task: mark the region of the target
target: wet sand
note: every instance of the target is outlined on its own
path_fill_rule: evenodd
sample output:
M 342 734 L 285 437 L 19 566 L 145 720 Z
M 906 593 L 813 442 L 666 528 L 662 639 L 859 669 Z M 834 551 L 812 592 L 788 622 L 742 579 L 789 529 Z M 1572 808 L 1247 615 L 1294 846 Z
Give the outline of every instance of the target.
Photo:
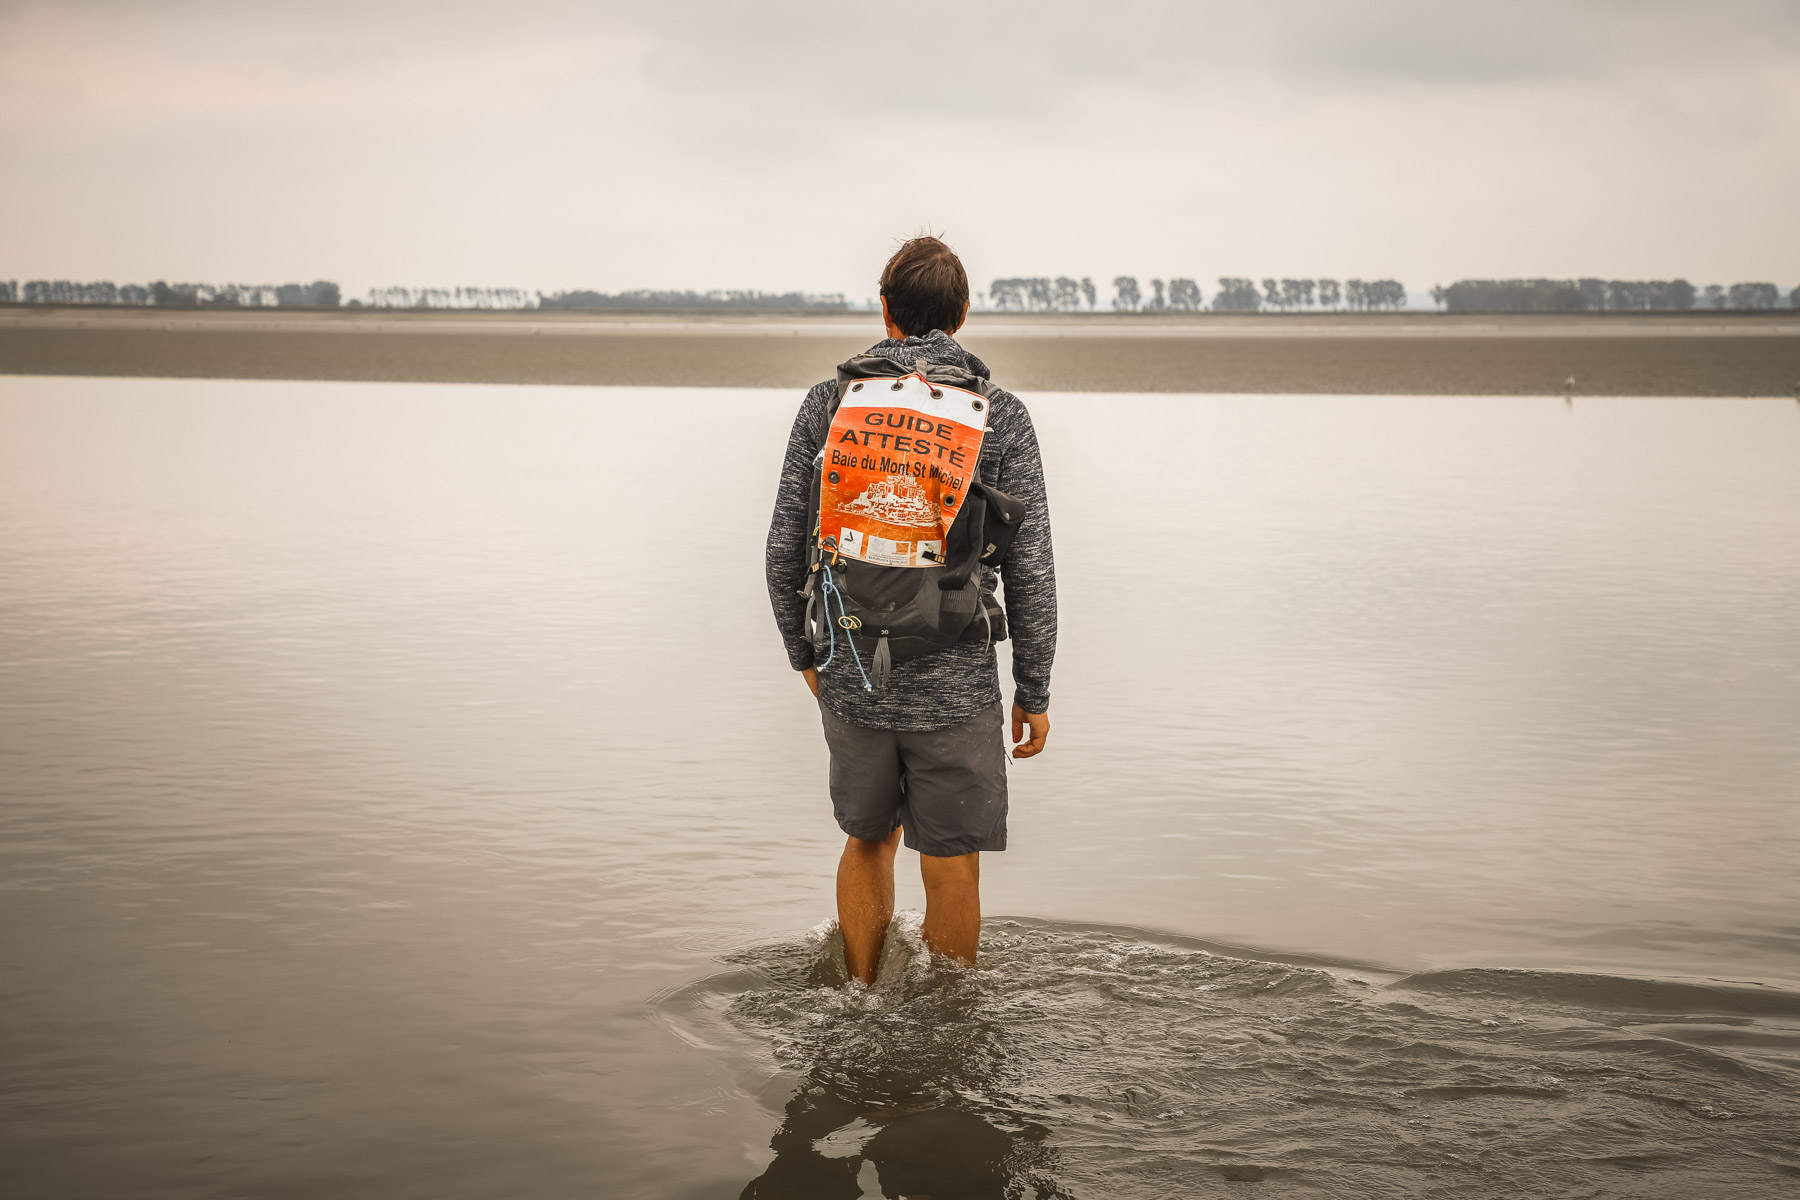
M 1027 391 L 1414 394 L 1560 394 L 1571 376 L 1578 395 L 1790 395 L 1800 388 L 1800 312 L 1762 315 L 1710 314 L 1675 317 L 1454 317 L 1432 314 L 1273 316 L 1166 315 L 1161 317 L 977 315 L 962 338 L 1008 387 Z M 12 308 L 0 310 L 0 374 L 665 386 L 805 387 L 882 334 L 872 314 L 775 315 L 386 312 L 284 313 Z

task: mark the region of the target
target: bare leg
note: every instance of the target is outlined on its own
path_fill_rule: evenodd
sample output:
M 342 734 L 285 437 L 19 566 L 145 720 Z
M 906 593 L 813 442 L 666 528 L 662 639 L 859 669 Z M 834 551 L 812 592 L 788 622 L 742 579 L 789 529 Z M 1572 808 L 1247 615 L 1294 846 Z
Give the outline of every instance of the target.
M 837 898 L 840 926 L 844 939 L 846 966 L 850 975 L 868 984 L 874 983 L 886 932 L 893 915 L 894 899 L 893 861 L 902 832 L 898 829 L 879 842 L 848 837 L 837 873 Z
M 980 927 L 979 876 L 979 853 L 952 857 L 920 855 L 921 873 L 927 897 L 926 914 L 922 930 L 923 941 L 933 952 L 947 956 L 965 966 L 972 966 L 976 961 Z

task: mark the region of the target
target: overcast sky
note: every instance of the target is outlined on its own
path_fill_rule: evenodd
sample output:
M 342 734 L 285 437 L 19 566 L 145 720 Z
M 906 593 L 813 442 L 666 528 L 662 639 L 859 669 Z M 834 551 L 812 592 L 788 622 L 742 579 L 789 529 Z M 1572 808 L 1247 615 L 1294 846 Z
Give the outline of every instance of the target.
M 960 249 L 979 287 L 997 275 L 1043 274 L 1172 276 L 1267 275 L 1399 277 L 1415 290 L 1473 275 L 1800 281 L 1800 4 L 1792 0 L 1624 0 L 1227 3 L 731 2 L 393 2 L 389 0 L 0 3 L 0 277 L 268 282 L 333 277 L 355 295 L 383 284 L 843 291 L 862 298 L 899 236 L 928 227 Z

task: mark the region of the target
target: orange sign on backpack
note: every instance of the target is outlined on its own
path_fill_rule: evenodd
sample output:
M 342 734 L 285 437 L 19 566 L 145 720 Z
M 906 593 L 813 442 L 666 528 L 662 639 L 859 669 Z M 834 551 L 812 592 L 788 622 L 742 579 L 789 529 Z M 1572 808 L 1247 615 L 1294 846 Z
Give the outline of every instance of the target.
M 825 444 L 819 509 L 821 549 L 877 565 L 926 568 L 941 563 L 945 538 L 974 475 L 988 416 L 988 402 L 977 393 L 931 382 L 916 374 L 897 379 L 854 380 L 836 414 Z

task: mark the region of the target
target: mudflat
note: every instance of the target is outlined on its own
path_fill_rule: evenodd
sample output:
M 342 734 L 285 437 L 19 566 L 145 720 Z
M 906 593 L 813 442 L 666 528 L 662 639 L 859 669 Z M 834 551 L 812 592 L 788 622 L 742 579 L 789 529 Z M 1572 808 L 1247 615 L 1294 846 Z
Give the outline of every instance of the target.
M 1577 395 L 1793 395 L 1800 386 L 1800 311 L 1765 314 L 1705 313 L 1661 316 L 1460 316 L 1409 313 L 1226 316 L 1217 314 L 974 315 L 960 340 L 990 363 L 998 382 L 1025 391 L 1410 394 L 1561 394 L 1572 377 Z M 0 374 L 662 386 L 805 387 L 883 334 L 874 314 L 573 314 L 540 312 L 285 312 L 19 308 L 0 309 Z

